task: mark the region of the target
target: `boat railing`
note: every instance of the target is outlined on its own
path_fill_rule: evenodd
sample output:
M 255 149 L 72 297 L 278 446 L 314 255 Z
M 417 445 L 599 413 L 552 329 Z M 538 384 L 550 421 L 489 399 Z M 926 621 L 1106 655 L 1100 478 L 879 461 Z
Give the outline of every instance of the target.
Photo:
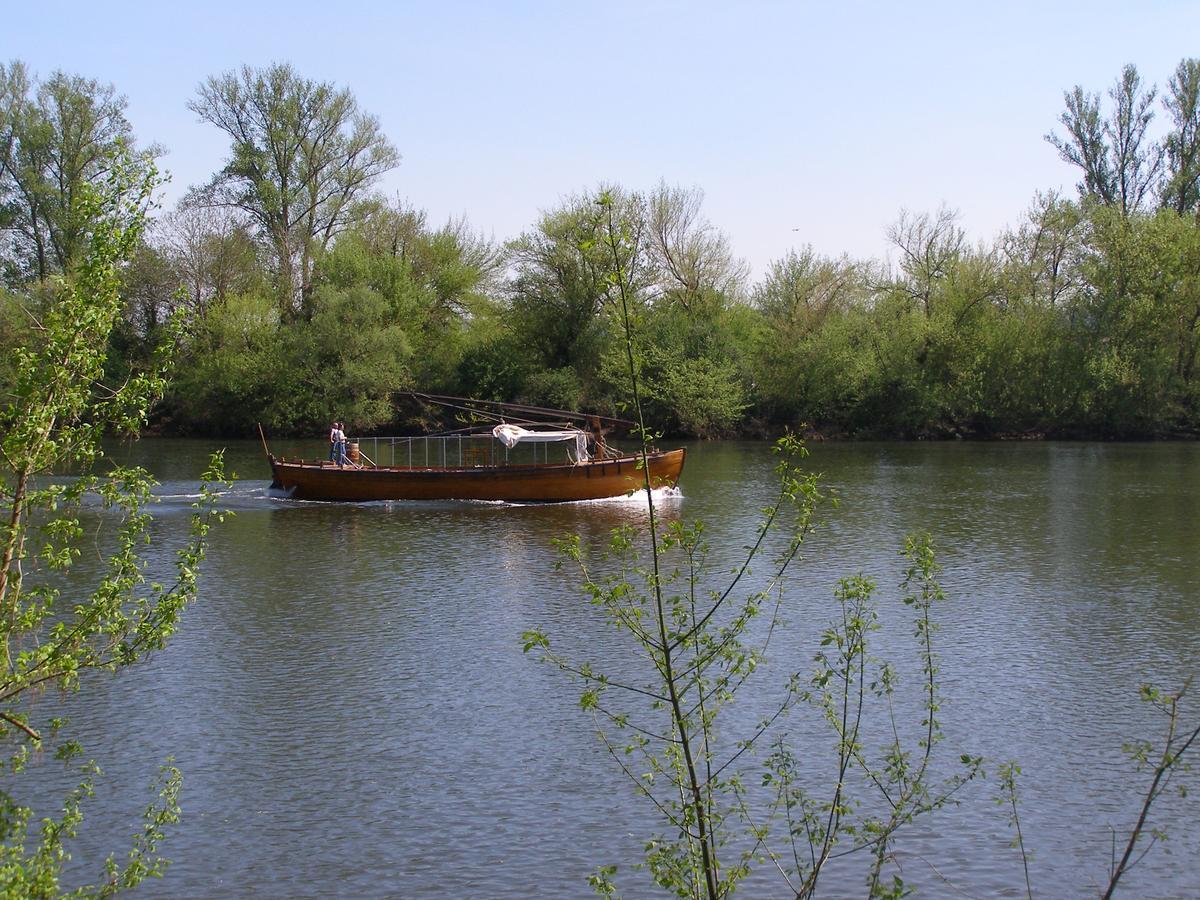
M 448 434 L 440 435 L 391 437 L 387 436 L 350 438 L 349 443 L 358 445 L 361 465 L 379 467 L 424 468 L 431 469 L 489 467 L 514 464 L 563 463 L 575 462 L 573 444 L 533 443 L 519 446 L 510 450 L 490 434 Z

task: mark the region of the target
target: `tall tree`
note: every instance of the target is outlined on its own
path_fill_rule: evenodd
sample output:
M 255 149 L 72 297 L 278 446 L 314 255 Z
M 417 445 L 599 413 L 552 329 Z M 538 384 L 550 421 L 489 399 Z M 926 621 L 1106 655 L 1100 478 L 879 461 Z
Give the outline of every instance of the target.
M 395 277 L 401 275 L 421 297 L 426 320 L 431 324 L 448 325 L 472 314 L 488 293 L 495 290 L 504 261 L 502 251 L 490 240 L 474 232 L 466 219 L 452 219 L 439 229 L 430 228 L 425 213 L 400 200 L 374 196 L 359 204 L 353 213 L 354 223 L 335 243 L 338 248 L 353 248 L 355 256 L 363 255 Z M 344 287 L 349 286 L 343 275 L 338 278 L 328 260 L 322 268 Z M 373 286 L 386 295 L 391 292 L 387 286 L 380 284 Z M 407 328 L 415 323 L 405 322 Z
M 659 291 L 663 297 L 691 310 L 706 300 L 730 297 L 738 293 L 747 275 L 746 264 L 735 257 L 726 236 L 714 227 L 702 214 L 703 192 L 698 188 L 686 189 L 663 182 L 648 197 L 647 206 L 648 224 L 647 231 L 649 251 L 654 265 L 658 270 Z
M 1108 205 L 1115 201 L 1115 192 L 1101 116 L 1099 96 L 1095 94 L 1086 94 L 1078 84 L 1072 91 L 1063 93 L 1066 107 L 1059 119 L 1068 132 L 1068 138 L 1062 138 L 1054 133 L 1047 134 L 1044 138 L 1054 146 L 1063 160 L 1081 169 L 1084 177 L 1077 187 L 1081 196 L 1095 196 Z
M 1153 118 L 1152 104 L 1156 95 L 1156 87 L 1145 89 L 1135 66 L 1127 65 L 1108 94 L 1113 106 L 1108 118 L 1102 118 L 1098 94 L 1085 94 L 1080 85 L 1064 95 L 1066 108 L 1059 118 L 1069 134 L 1065 139 L 1052 132 L 1045 137 L 1058 151 L 1063 160 L 1082 169 L 1085 178 L 1078 186 L 1082 196 L 1092 196 L 1107 205 L 1117 205 L 1125 216 L 1141 207 L 1158 180 L 1163 158 L 1163 147 L 1147 138 L 1147 130 Z
M 229 161 L 197 195 L 202 204 L 240 209 L 259 227 L 275 250 L 281 302 L 289 308 L 298 302 L 301 311 L 307 315 L 315 256 L 326 249 L 333 237 L 346 227 L 354 203 L 379 176 L 398 165 L 399 153 L 382 132 L 377 118 L 360 110 L 351 91 L 300 77 L 289 64 L 276 64 L 264 69 L 245 68 L 207 79 L 187 106 L 203 120 L 223 130 L 232 141 Z
M 175 275 L 177 285 L 182 285 L 193 313 L 202 314 L 211 304 L 223 301 L 228 295 L 249 291 L 260 281 L 259 248 L 240 214 L 235 211 L 207 208 L 181 204 L 175 211 L 157 221 L 149 236 L 150 243 L 168 262 Z
M 998 249 L 1005 262 L 1011 283 L 1010 300 L 1040 307 L 1054 307 L 1076 287 L 1073 255 L 1078 245 L 1078 233 L 1083 220 L 1079 205 L 1065 201 L 1053 191 L 1045 194 L 1038 193 L 1023 223 L 1003 236 Z
M 497 309 L 493 297 L 504 259 L 498 247 L 472 231 L 465 220 L 452 220 L 438 230 L 429 228 L 426 215 L 404 203 L 376 196 L 364 201 L 354 213 L 354 224 L 340 235 L 318 265 L 315 278 L 318 288 L 326 283 L 342 291 L 366 286 L 387 300 L 389 321 L 403 328 L 412 349 L 412 377 L 426 389 L 458 390 L 456 369 L 464 356 L 468 333 L 480 328 L 483 333 L 495 334 L 495 329 L 482 324 L 482 320 L 493 319 Z
M 57 71 L 41 84 L 31 77 L 23 63 L 15 61 L 6 66 L 0 63 L 0 225 L 11 237 L 8 261 L 12 276 L 42 278 L 67 269 L 79 256 L 85 243 L 88 224 L 79 209 L 85 188 L 97 186 L 105 179 L 116 148 L 133 145 L 132 129 L 124 114 L 126 100 L 110 85 Z M 134 159 L 145 169 L 155 154 L 153 148 Z
M 1172 129 L 1165 139 L 1165 177 L 1162 192 L 1162 204 L 1182 214 L 1196 211 L 1200 204 L 1200 59 L 1192 58 L 1180 62 L 1168 84 L 1167 92 L 1162 101 L 1172 118 Z
M 600 243 L 603 220 L 599 208 L 590 195 L 571 197 L 558 208 L 543 215 L 537 227 L 509 244 L 509 262 L 514 274 L 509 285 L 511 311 L 510 322 L 526 343 L 538 352 L 542 366 L 559 369 L 577 364 L 586 353 L 611 286 L 612 263 Z M 650 275 L 642 238 L 645 219 L 642 200 L 614 189 L 602 192 L 611 196 L 620 228 L 636 231 L 640 239 L 627 242 L 636 249 L 625 268 L 635 293 L 642 292 Z
M 1135 66 L 1127 64 L 1109 94 L 1114 105 L 1113 114 L 1105 129 L 1112 148 L 1113 166 L 1121 209 L 1126 214 L 1141 207 L 1148 194 L 1157 182 L 1162 162 L 1163 150 L 1160 145 L 1147 139 L 1147 130 L 1154 116 L 1152 105 L 1158 90 L 1153 86 L 1143 90 L 1141 79 Z
M 965 232 L 957 223 L 958 213 L 943 206 L 934 216 L 927 214 L 912 215 L 903 210 L 899 219 L 889 230 L 888 237 L 901 253 L 899 263 L 903 276 L 896 286 L 912 300 L 919 303 L 926 319 L 932 317 L 938 286 L 949 278 L 954 267 L 966 250 Z
M 819 256 L 809 245 L 799 251 L 791 250 L 782 258 L 772 262 L 763 280 L 754 290 L 753 302 L 771 322 L 795 339 L 820 328 L 827 316 L 843 313 L 853 305 L 862 305 L 865 300 L 865 285 L 861 268 L 847 257 L 836 259 Z

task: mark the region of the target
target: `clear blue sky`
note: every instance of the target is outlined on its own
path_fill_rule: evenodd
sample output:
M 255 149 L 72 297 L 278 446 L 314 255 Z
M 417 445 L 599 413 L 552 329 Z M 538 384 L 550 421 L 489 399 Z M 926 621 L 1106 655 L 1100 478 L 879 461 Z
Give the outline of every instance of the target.
M 1200 2 L 1086 2 L 928 3 L 688 2 L 443 2 L 350 4 L 212 0 L 176 8 L 168 3 L 23 3 L 10 5 L 0 20 L 0 59 L 23 59 L 42 77 L 57 68 L 111 82 L 129 99 L 128 115 L 141 142 L 165 145 L 169 203 L 222 166 L 228 147 L 221 134 L 184 107 L 204 78 L 241 66 L 288 60 L 303 76 L 351 87 L 362 107 L 377 116 L 404 159 L 381 187 L 428 211 L 433 223 L 464 214 L 475 229 L 498 240 L 514 237 L 565 196 L 606 181 L 641 190 L 665 181 L 705 191 L 705 211 L 760 277 L 769 262 L 796 246 L 811 244 L 822 254 L 887 255 L 886 229 L 901 212 L 956 208 L 972 241 L 988 240 L 1021 218 L 1037 190 L 1072 189 L 1077 179 L 1042 136 L 1056 126 L 1064 90 L 1076 84 L 1103 93 L 1128 61 L 1136 64 L 1147 82 L 1163 85 L 1181 58 L 1200 55 Z

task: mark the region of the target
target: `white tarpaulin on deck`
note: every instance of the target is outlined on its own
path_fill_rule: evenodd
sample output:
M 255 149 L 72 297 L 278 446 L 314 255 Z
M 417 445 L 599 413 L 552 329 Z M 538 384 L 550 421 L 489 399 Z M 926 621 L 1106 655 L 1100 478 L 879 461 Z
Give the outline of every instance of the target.
M 493 430 L 493 436 L 511 450 L 521 443 L 538 443 L 574 441 L 576 446 L 576 456 L 579 461 L 585 461 L 589 459 L 587 447 L 587 433 L 577 429 L 558 431 L 532 431 L 513 424 L 499 424 Z

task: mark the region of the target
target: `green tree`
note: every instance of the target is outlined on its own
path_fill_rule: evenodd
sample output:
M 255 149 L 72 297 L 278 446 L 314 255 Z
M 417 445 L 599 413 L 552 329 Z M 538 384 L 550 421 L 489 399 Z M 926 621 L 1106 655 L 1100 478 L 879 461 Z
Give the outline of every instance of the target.
M 78 257 L 87 241 L 90 224 L 80 202 L 88 190 L 106 181 L 115 150 L 120 146 L 133 147 L 132 129 L 125 117 L 126 100 L 111 85 L 57 71 L 42 83 L 31 77 L 23 63 L 15 61 L 6 66 L 0 63 L 0 228 L 14 237 L 14 255 L 9 259 L 10 277 L 20 281 L 30 277 L 43 279 L 53 273 L 66 271 Z M 139 166 L 146 169 L 157 151 L 149 150 L 135 157 Z
M 1148 138 L 1147 132 L 1154 115 L 1152 106 L 1156 93 L 1156 87 L 1144 88 L 1135 66 L 1127 64 L 1108 94 L 1112 107 L 1107 118 L 1102 118 L 1098 94 L 1085 94 L 1080 85 L 1064 95 L 1066 109 L 1059 117 L 1069 136 L 1063 138 L 1051 132 L 1045 137 L 1058 151 L 1063 160 L 1083 170 L 1084 179 L 1079 186 L 1080 196 L 1093 197 L 1105 204 L 1118 206 L 1124 215 L 1139 209 L 1157 185 L 1163 157 L 1163 147 Z
M 29 346 L 32 339 L 34 320 L 30 308 L 30 298 L 19 293 L 0 286 L 0 406 L 14 400 L 14 392 L 19 370 L 17 355 L 20 348 Z
M 483 341 L 470 335 L 474 331 L 490 335 L 498 311 L 494 297 L 502 259 L 499 249 L 490 241 L 474 233 L 464 220 L 453 220 L 437 230 L 429 227 L 424 213 L 376 197 L 360 203 L 354 224 L 340 235 L 318 266 L 315 281 L 344 290 L 366 286 L 387 301 L 389 322 L 403 330 L 412 353 L 407 359 L 413 379 L 426 390 L 456 390 L 460 367 L 469 342 L 477 346 Z
M 642 401 L 648 415 L 667 431 L 703 438 L 720 438 L 736 432 L 750 403 L 749 386 L 752 376 L 753 346 L 757 340 L 761 318 L 755 310 L 742 304 L 726 306 L 718 295 L 710 295 L 706 302 L 686 307 L 678 303 L 661 302 L 638 310 L 635 315 L 640 329 L 653 340 L 644 340 L 640 349 L 642 372 Z M 619 341 L 610 341 L 603 351 L 599 373 L 603 394 L 613 406 L 621 405 L 627 364 Z M 635 297 L 633 303 L 645 302 Z
M 603 329 L 601 313 L 608 294 L 611 265 L 599 244 L 600 224 L 596 208 L 588 195 L 569 198 L 557 209 L 544 214 L 536 227 L 508 245 L 508 258 L 514 274 L 508 285 L 508 321 L 521 342 L 534 353 L 537 364 L 549 370 L 593 366 Z M 635 200 L 615 191 L 620 209 L 617 214 L 634 221 Z
M 755 379 L 760 407 L 771 419 L 793 425 L 804 423 L 845 427 L 846 419 L 841 396 L 852 379 L 852 368 L 858 358 L 845 330 L 853 311 L 866 309 L 870 296 L 863 265 L 844 258 L 834 259 L 818 256 L 809 246 L 772 262 L 762 281 L 756 287 L 751 300 L 764 319 L 764 334 L 756 346 Z
M 308 315 L 314 260 L 347 225 L 355 203 L 379 176 L 398 165 L 400 155 L 382 132 L 377 118 L 359 110 L 352 92 L 303 78 L 288 64 L 275 64 L 264 69 L 245 67 L 204 81 L 189 108 L 201 118 L 225 132 L 232 142 L 230 159 L 207 186 L 196 192 L 194 203 L 240 210 L 255 224 L 274 251 L 281 305 L 289 311 L 298 301 L 300 311 Z
M 356 430 L 368 430 L 390 420 L 392 414 L 391 397 L 395 391 L 410 387 L 409 364 L 412 349 L 404 329 L 389 318 L 386 301 L 378 294 L 362 286 L 341 291 L 328 287 L 318 288 L 313 297 L 313 315 L 310 323 L 289 325 L 283 332 L 283 352 L 288 375 L 281 380 L 286 387 L 277 400 L 286 420 L 296 427 L 319 431 L 335 418 Z
M 1058 149 L 1061 159 L 1083 170 L 1083 180 L 1077 186 L 1080 196 L 1094 196 L 1106 203 L 1115 202 L 1116 197 L 1108 151 L 1101 114 L 1099 95 L 1085 93 L 1078 84 L 1072 91 L 1064 93 L 1065 110 L 1059 117 L 1069 136 L 1063 139 L 1051 131 L 1044 138 Z
M 650 262 L 656 273 L 656 293 L 660 299 L 678 304 L 690 311 L 697 311 L 705 303 L 720 303 L 739 294 L 747 273 L 746 264 L 735 257 L 727 237 L 708 222 L 702 212 L 703 192 L 697 188 L 689 190 L 661 182 L 648 196 L 645 207 L 647 221 L 645 231 Z
M 533 402 L 609 407 L 625 404 L 625 352 L 614 317 L 617 304 L 612 248 L 604 243 L 609 213 L 627 238 L 617 248 L 631 315 L 637 324 L 633 339 L 641 343 L 643 399 L 651 416 L 673 430 L 709 438 L 735 430 L 749 404 L 748 393 L 756 313 L 734 302 L 744 276 L 744 265 L 733 257 L 727 239 L 701 215 L 702 193 L 661 185 L 647 196 L 612 187 L 600 189 L 610 205 L 599 206 L 592 195 L 575 196 L 542 217 L 538 227 L 509 245 L 509 261 L 514 273 L 508 285 L 508 305 L 503 318 L 516 342 L 533 351 L 532 370 L 525 377 L 522 396 Z
M 851 390 L 856 398 L 852 430 L 867 433 L 897 434 L 911 437 L 952 433 L 955 429 L 951 390 L 960 360 L 955 357 L 957 345 L 971 324 L 973 308 L 989 299 L 989 289 L 975 277 L 977 264 L 953 211 L 943 208 L 934 215 L 903 213 L 888 235 L 899 252 L 899 271 L 868 275 L 872 295 L 867 328 L 857 339 L 864 361 L 851 369 L 857 380 Z
M 905 211 L 889 230 L 889 239 L 899 252 L 900 275 L 891 287 L 909 298 L 927 320 L 933 317 L 940 287 L 952 276 L 955 266 L 967 250 L 965 231 L 957 224 L 957 213 L 942 206 L 935 215 L 924 214 L 912 215 Z
M 1115 435 L 1155 434 L 1175 430 L 1189 422 L 1195 427 L 1196 378 L 1195 365 L 1200 322 L 1200 231 L 1192 220 L 1165 209 L 1154 215 L 1121 216 L 1106 208 L 1091 211 L 1086 253 L 1079 266 L 1085 286 L 1076 305 L 1074 328 L 1078 340 L 1090 349 L 1087 360 L 1089 379 L 1083 398 L 1085 420 L 1094 427 Z
M 148 407 L 162 392 L 170 345 L 163 346 L 154 368 L 111 388 L 103 383 L 107 338 L 122 312 L 119 269 L 137 245 L 154 179 L 141 162 L 125 151 L 105 162 L 106 177 L 96 186 L 85 184 L 73 198 L 73 215 L 86 224 L 86 240 L 67 277 L 56 280 L 51 298 L 31 326 L 33 341 L 17 349 L 17 376 L 9 400 L 0 412 L 2 473 L 0 484 L 0 739 L 5 743 L 5 781 L 0 796 L 0 894 L 25 897 L 58 896 L 68 841 L 75 835 L 98 768 L 83 764 L 79 787 L 66 798 L 59 819 L 45 818 L 31 830 L 32 805 L 21 794 L 20 774 L 33 752 L 52 747 L 58 759 L 78 761 L 82 747 L 66 737 L 61 720 L 48 721 L 35 699 L 43 689 L 77 690 L 86 671 L 118 671 L 160 648 L 175 629 L 184 606 L 196 596 L 197 576 L 211 516 L 211 494 L 196 507 L 190 540 L 179 551 L 176 572 L 168 584 L 149 584 L 139 548 L 149 540 L 150 519 L 144 510 L 153 483 L 146 471 L 113 465 L 105 470 L 100 438 L 108 428 L 132 434 L 144 423 Z M 156 848 L 166 825 L 178 817 L 179 772 L 169 767 L 163 769 L 160 798 L 148 808 L 145 824 L 123 864 L 110 856 L 96 885 L 80 889 L 81 895 L 107 896 L 165 870 Z M 104 570 L 90 594 L 63 596 L 58 576 L 81 556 L 85 535 L 79 516 L 86 495 L 102 499 L 104 520 L 117 523 Z M 78 474 L 72 479 L 54 478 L 66 469 Z M 220 477 L 216 466 L 206 478 Z
M 1172 119 L 1172 128 L 1165 140 L 1165 183 L 1162 189 L 1162 204 L 1181 214 L 1196 212 L 1200 202 L 1200 59 L 1192 58 L 1180 62 L 1168 83 L 1168 87 L 1163 102 Z
M 181 353 L 166 401 L 166 415 L 178 430 L 217 434 L 248 434 L 258 422 L 277 431 L 296 427 L 288 417 L 290 408 L 280 398 L 294 387 L 289 380 L 278 304 L 269 292 L 235 293 L 211 304 L 193 326 Z
M 487 322 L 474 321 L 466 336 L 450 388 L 451 393 L 483 400 L 509 401 L 519 396 L 534 370 L 522 341 L 495 316 Z M 526 395 L 531 402 L 538 403 L 534 398 Z
M 259 290 L 264 287 L 265 275 L 260 258 L 260 247 L 240 215 L 235 211 L 180 204 L 175 210 L 155 222 L 147 235 L 147 244 L 171 270 L 175 288 L 183 287 L 183 299 L 193 315 L 202 315 L 211 304 L 222 302 L 232 294 Z
M 1077 290 L 1077 259 L 1084 217 L 1079 205 L 1062 199 L 1055 191 L 1036 195 L 1024 221 L 1001 237 L 998 248 L 1010 284 L 1005 293 L 1014 300 L 1027 305 L 1052 309 L 1061 307 Z
M 196 327 L 174 381 L 168 404 L 169 414 L 192 429 L 208 433 L 236 435 L 250 433 L 258 422 L 276 431 L 320 433 L 335 418 L 358 430 L 370 429 L 392 418 L 391 394 L 410 385 L 411 346 L 405 332 L 392 318 L 385 298 L 364 285 L 343 289 L 324 284 L 313 293 L 311 320 L 283 321 L 272 297 L 262 293 L 233 295 L 211 307 Z
M 644 306 L 642 329 L 656 338 L 645 347 L 644 399 L 653 418 L 682 433 L 705 438 L 725 436 L 737 430 L 750 403 L 749 387 L 760 316 L 741 300 L 748 267 L 734 256 L 728 238 L 706 219 L 702 211 L 703 193 L 698 189 L 687 190 L 661 183 L 645 198 L 643 229 L 648 283 L 634 300 Z

